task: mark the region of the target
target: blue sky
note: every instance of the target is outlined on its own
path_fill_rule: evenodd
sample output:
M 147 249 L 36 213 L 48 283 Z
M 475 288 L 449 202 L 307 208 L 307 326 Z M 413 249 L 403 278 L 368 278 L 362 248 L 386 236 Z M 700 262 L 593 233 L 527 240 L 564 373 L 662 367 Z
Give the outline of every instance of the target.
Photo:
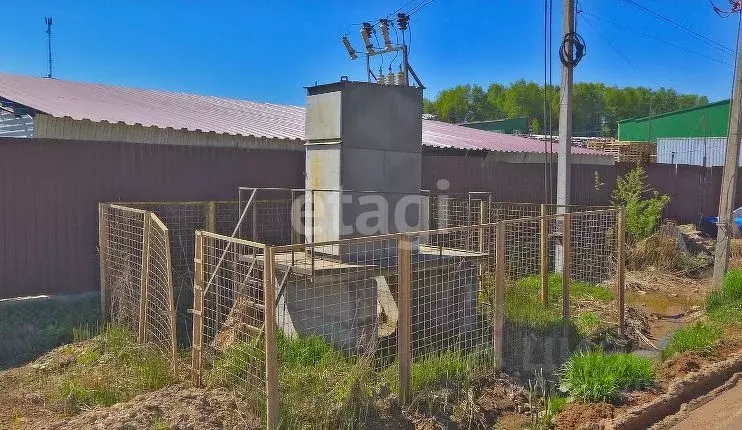
M 355 80 L 365 80 L 363 61 L 350 62 L 340 38 L 347 33 L 357 50 L 361 50 L 358 22 L 375 20 L 403 6 L 408 0 L 342 1 L 136 1 L 35 1 L 22 4 L 9 0 L 1 0 L 3 39 L 0 50 L 0 71 L 41 76 L 46 73 L 46 41 L 44 16 L 54 16 L 53 41 L 55 76 L 59 78 L 302 105 L 305 97 L 303 86 L 334 81 L 344 74 Z M 434 0 L 411 17 L 410 61 L 428 89 L 425 96 L 432 97 L 441 89 L 461 83 L 508 83 L 518 79 L 543 81 L 543 0 L 476 0 L 468 1 Z M 575 71 L 575 81 L 599 81 L 614 85 L 663 86 L 707 95 L 711 101 L 730 97 L 733 56 L 628 4 L 625 0 L 580 0 L 579 7 L 586 12 L 578 17 L 578 30 L 586 41 L 587 55 Z M 728 47 L 734 48 L 738 18 L 720 19 L 706 0 L 635 0 L 646 6 Z M 633 29 L 727 63 L 722 64 L 636 33 Z M 554 32 L 559 35 L 561 1 L 554 0 Z M 559 82 L 558 58 L 554 55 L 554 83 Z M 424 0 L 412 0 L 406 10 Z M 716 0 L 721 7 L 729 4 L 726 0 Z

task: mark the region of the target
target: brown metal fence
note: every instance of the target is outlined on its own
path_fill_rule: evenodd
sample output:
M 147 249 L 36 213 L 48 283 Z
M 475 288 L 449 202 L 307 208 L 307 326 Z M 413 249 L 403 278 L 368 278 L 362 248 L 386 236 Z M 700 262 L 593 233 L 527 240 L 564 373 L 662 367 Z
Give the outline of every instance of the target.
M 111 204 L 99 204 L 99 233 L 101 285 L 101 308 L 104 322 L 127 328 L 137 338 L 138 343 L 155 345 L 172 362 L 173 372 L 177 372 L 178 355 L 177 348 L 175 299 L 173 289 L 170 236 L 168 229 L 153 212 Z
M 390 388 L 404 407 L 419 394 L 443 386 L 460 390 L 473 378 L 490 375 L 498 368 L 524 371 L 557 369 L 586 336 L 592 325 L 607 323 L 622 332 L 624 315 L 623 292 L 623 240 L 625 229 L 622 212 L 614 208 L 593 211 L 558 213 L 419 232 L 349 239 L 330 242 L 273 246 L 207 233 L 196 233 L 193 369 L 195 382 L 225 385 L 254 395 L 256 410 L 270 427 L 300 425 L 308 428 L 360 421 L 376 393 Z

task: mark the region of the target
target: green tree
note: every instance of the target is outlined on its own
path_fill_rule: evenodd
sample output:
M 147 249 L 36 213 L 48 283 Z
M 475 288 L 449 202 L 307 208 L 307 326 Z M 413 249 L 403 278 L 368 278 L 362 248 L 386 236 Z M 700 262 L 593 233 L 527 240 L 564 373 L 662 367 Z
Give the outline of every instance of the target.
M 424 99 L 424 112 L 438 115 L 441 120 L 455 123 L 527 116 L 533 125 L 534 118 L 540 132 L 556 134 L 558 129 L 560 95 L 558 86 L 548 86 L 546 113 L 544 111 L 544 87 L 538 83 L 519 80 L 507 85 L 493 83 L 488 86 L 486 92 L 481 86 L 469 84 L 457 86 L 443 90 L 432 100 Z M 576 135 L 598 136 L 616 136 L 618 120 L 639 117 L 708 104 L 707 97 L 694 94 L 679 94 L 673 89 L 661 88 L 654 90 L 644 87 L 629 87 L 621 88 L 600 83 L 581 82 L 574 85 L 573 128 Z M 551 130 L 549 130 L 549 116 L 551 116 Z
M 659 222 L 663 209 L 670 201 L 670 197 L 660 193 L 650 186 L 646 185 L 646 174 L 643 168 L 638 165 L 636 167 L 617 179 L 616 187 L 611 194 L 612 203 L 617 206 L 624 206 L 626 213 L 627 230 L 632 241 L 636 242 L 649 236 L 654 232 Z

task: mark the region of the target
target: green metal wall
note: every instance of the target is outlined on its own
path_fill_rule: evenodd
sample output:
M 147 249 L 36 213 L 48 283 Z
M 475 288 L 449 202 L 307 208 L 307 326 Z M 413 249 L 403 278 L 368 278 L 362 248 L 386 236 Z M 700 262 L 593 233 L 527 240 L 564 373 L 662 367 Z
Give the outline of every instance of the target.
M 528 117 L 519 117 L 494 120 L 465 123 L 459 124 L 468 127 L 482 130 L 499 132 L 507 134 L 513 134 L 518 131 L 521 134 L 529 134 L 529 128 Z
M 656 142 L 657 137 L 718 137 L 727 136 L 727 132 L 729 109 L 729 100 L 724 100 L 719 102 L 711 103 L 703 106 L 666 113 L 649 117 L 623 120 L 618 122 L 618 140 L 623 141 L 648 141 Z

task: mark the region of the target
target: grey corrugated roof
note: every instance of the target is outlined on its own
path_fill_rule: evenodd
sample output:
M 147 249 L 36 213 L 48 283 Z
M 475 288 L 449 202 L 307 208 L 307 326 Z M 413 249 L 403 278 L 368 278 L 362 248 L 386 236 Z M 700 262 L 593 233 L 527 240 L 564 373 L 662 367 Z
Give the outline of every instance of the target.
M 77 120 L 105 121 L 169 128 L 273 138 L 304 140 L 305 111 L 303 107 L 154 90 L 139 89 L 0 73 L 0 96 L 55 117 L 70 117 Z M 512 152 L 544 152 L 544 142 L 522 137 L 474 129 L 437 121 L 423 120 L 422 144 L 429 147 Z M 572 153 L 610 156 L 600 152 L 574 147 Z

